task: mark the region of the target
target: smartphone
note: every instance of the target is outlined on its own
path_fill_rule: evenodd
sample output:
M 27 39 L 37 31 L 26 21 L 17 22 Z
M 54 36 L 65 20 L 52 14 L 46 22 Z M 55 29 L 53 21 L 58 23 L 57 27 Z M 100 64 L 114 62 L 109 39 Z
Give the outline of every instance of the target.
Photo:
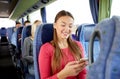
M 85 62 L 88 61 L 88 58 L 82 58 L 78 61 L 81 63 L 81 62 Z

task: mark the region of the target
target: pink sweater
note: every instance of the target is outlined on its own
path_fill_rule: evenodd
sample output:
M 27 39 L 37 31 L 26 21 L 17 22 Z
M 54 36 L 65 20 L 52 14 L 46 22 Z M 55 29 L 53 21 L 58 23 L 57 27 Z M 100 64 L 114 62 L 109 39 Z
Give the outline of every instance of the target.
M 54 48 L 53 47 L 50 43 L 47 43 L 43 45 L 40 50 L 39 58 L 38 59 L 39 63 L 39 67 L 41 79 L 58 79 L 57 76 L 58 71 L 57 73 L 56 71 L 56 74 L 52 75 L 51 70 L 52 72 L 51 67 L 51 61 L 53 56 L 53 52 Z M 69 63 L 69 61 L 74 61 L 75 60 L 73 56 L 72 56 L 70 52 L 69 54 L 70 50 L 67 48 L 63 48 L 65 49 L 60 49 L 63 51 L 64 55 L 66 55 Z M 86 76 L 87 72 L 85 68 L 84 70 L 79 73 L 79 79 L 86 79 Z M 82 43 L 77 42 L 80 47 L 82 51 L 83 57 L 84 55 L 83 48 L 81 44 Z M 61 65 L 62 63 L 62 69 L 65 67 L 66 63 L 65 64 L 63 59 Z M 67 77 L 67 79 L 76 79 L 76 77 Z

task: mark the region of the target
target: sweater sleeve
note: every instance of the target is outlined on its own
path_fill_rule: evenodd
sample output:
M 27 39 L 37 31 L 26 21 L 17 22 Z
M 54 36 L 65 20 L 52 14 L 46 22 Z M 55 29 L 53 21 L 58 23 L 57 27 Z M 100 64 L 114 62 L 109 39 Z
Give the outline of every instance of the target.
M 53 75 L 51 75 L 52 70 L 51 69 L 51 62 L 53 50 L 53 47 L 48 43 L 44 45 L 43 45 L 40 50 L 39 55 L 38 61 L 39 65 L 40 75 L 41 75 L 41 79 L 58 79 L 57 76 L 57 74 Z
M 30 43 L 31 45 L 30 41 L 31 42 L 29 37 L 27 37 L 26 39 L 25 37 L 24 44 L 24 51 L 23 58 L 27 60 L 28 62 L 33 63 L 33 56 L 30 56 L 29 54 L 31 49 L 30 48 Z

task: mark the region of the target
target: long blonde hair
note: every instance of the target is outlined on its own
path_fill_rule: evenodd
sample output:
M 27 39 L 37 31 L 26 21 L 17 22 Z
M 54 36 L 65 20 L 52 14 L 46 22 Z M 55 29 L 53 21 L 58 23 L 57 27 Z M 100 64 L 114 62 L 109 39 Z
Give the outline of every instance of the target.
M 36 29 L 39 24 L 41 24 L 41 21 L 40 20 L 36 20 L 33 24 L 31 28 L 31 37 L 33 40 L 35 33 Z
M 55 72 L 60 70 L 61 68 L 60 69 L 61 64 L 60 64 L 62 57 L 63 57 L 62 52 L 58 44 L 58 40 L 57 36 L 56 29 L 54 29 L 53 41 L 51 41 L 52 46 L 53 44 L 54 50 L 55 48 L 54 55 L 52 61 L 52 71 L 53 75 Z M 81 58 L 82 57 L 80 48 L 79 48 L 78 44 L 69 37 L 67 40 L 69 48 L 72 54 L 75 58 L 75 60 L 77 60 Z M 63 16 L 69 16 L 74 19 L 71 13 L 70 13 L 66 11 L 63 10 L 61 11 L 56 15 L 54 23 L 55 22 L 56 23 L 59 18 Z

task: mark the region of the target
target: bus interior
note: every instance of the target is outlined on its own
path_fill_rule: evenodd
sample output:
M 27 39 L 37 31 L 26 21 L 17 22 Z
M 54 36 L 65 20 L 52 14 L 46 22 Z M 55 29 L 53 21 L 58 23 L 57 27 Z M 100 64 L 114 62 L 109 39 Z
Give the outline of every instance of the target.
M 57 12 L 61 10 L 67 10 L 71 12 L 75 18 L 75 22 L 71 36 L 72 39 L 81 42 L 83 46 L 85 54 L 85 58 L 88 58 L 88 66 L 85 68 L 88 70 L 87 77 L 86 79 L 120 79 L 120 67 L 118 62 L 120 61 L 120 40 L 119 42 L 120 32 L 120 8 L 118 8 L 120 3 L 120 1 L 116 0 L 0 0 L 0 79 L 10 79 L 8 78 L 15 79 L 41 79 L 40 74 L 40 72 L 38 68 L 38 57 L 40 49 L 40 48 L 44 43 L 49 42 L 53 39 L 53 26 L 54 18 Z M 30 36 L 31 34 L 31 27 L 33 23 L 37 19 L 42 21 L 42 24 L 38 26 L 38 27 L 35 33 L 35 38 L 33 41 L 33 49 L 34 71 L 34 75 L 29 75 L 28 70 L 26 63 L 23 63 L 22 56 L 24 52 L 24 46 L 23 48 L 25 38 Z M 21 25 L 14 33 L 15 24 L 17 23 L 21 23 Z M 30 21 L 32 23 L 24 27 L 24 22 L 26 21 Z M 15 34 L 15 37 L 12 37 L 13 34 Z M 12 39 L 17 39 L 13 41 L 12 40 Z M 15 45 L 12 44 L 14 41 Z

